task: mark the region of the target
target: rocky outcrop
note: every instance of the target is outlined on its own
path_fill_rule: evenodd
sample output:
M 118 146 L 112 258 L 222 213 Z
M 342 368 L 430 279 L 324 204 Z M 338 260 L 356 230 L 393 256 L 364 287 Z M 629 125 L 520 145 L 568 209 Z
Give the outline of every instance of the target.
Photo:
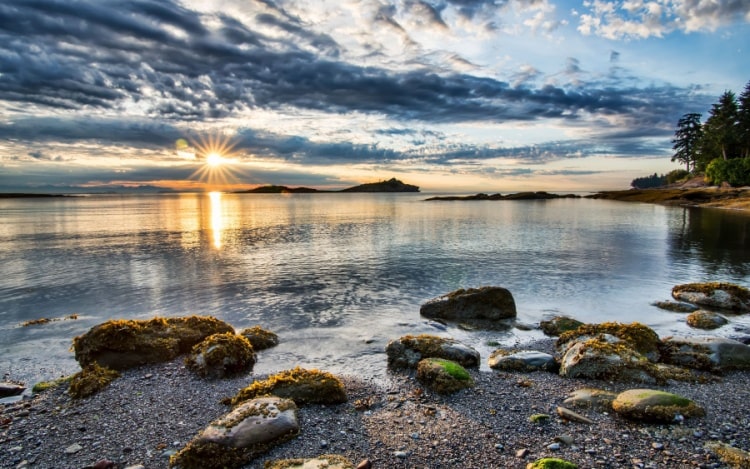
M 675 299 L 693 304 L 710 309 L 719 309 L 742 313 L 750 312 L 750 290 L 740 286 L 728 283 L 710 282 L 706 283 L 695 283 L 678 285 L 672 288 L 672 295 Z
M 565 316 L 557 316 L 548 320 L 542 320 L 540 323 L 540 327 L 545 334 L 549 336 L 560 336 L 562 333 L 574 330 L 583 325 L 584 323 L 575 319 Z
M 703 310 L 698 310 L 689 314 L 686 319 L 688 325 L 691 327 L 704 330 L 712 330 L 726 325 L 728 321 L 725 317 L 715 312 Z
M 243 372 L 251 371 L 256 361 L 254 350 L 249 340 L 243 336 L 232 333 L 213 334 L 194 346 L 185 362 L 188 367 L 202 376 L 215 379 Z
M 498 370 L 511 371 L 531 372 L 536 371 L 544 371 L 557 372 L 559 367 L 553 356 L 549 354 L 537 351 L 522 351 L 510 352 L 502 349 L 498 349 L 489 356 L 488 361 L 490 368 Z
M 420 314 L 427 318 L 490 324 L 505 319 L 513 319 L 517 315 L 515 302 L 511 292 L 502 287 L 485 286 L 480 288 L 464 289 L 457 290 L 446 295 L 431 300 L 422 305 L 420 309 Z
M 274 347 L 279 344 L 279 339 L 278 335 L 261 327 L 256 325 L 242 330 L 238 333 L 249 340 L 254 350 L 259 351 Z
M 441 358 L 454 361 L 465 367 L 479 367 L 480 361 L 480 355 L 478 351 L 455 340 L 426 334 L 416 336 L 408 335 L 389 342 L 386 347 L 386 352 L 388 360 L 388 366 L 392 368 L 416 368 L 419 361 L 425 358 Z
M 717 337 L 669 337 L 664 340 L 662 346 L 663 362 L 674 365 L 699 370 L 713 371 L 736 370 L 745 370 L 750 369 L 750 346 L 735 340 Z
M 296 368 L 278 373 L 263 380 L 258 380 L 241 390 L 230 401 L 231 405 L 236 405 L 247 400 L 262 396 L 271 395 L 292 399 L 297 405 L 314 404 L 339 404 L 347 401 L 347 396 L 342 381 L 331 373 L 318 370 L 309 370 L 297 367 Z
M 450 394 L 463 389 L 474 386 L 474 381 L 466 370 L 460 365 L 454 361 L 437 358 L 426 358 L 419 362 L 417 368 L 417 377 L 418 381 L 428 388 L 440 394 Z
M 87 333 L 74 338 L 73 347 L 76 359 L 83 368 L 95 362 L 102 366 L 116 370 L 122 370 L 145 364 L 167 361 L 190 351 L 192 347 L 209 336 L 218 333 L 235 332 L 231 325 L 212 317 L 191 316 L 172 318 L 156 318 L 149 320 L 111 320 L 91 328 Z
M 224 416 L 212 422 L 184 448 L 170 458 L 170 467 L 178 466 L 182 469 L 215 469 L 240 467 L 267 450 L 296 436 L 299 432 L 299 423 L 297 419 L 297 408 L 293 401 L 276 397 L 266 397 L 250 400 L 240 405 Z
M 689 399 L 667 392 L 649 389 L 632 389 L 619 394 L 612 404 L 613 410 L 620 415 L 629 419 L 648 422 L 671 423 L 680 422 L 682 418 L 701 416 L 705 414 L 704 410 L 698 405 Z

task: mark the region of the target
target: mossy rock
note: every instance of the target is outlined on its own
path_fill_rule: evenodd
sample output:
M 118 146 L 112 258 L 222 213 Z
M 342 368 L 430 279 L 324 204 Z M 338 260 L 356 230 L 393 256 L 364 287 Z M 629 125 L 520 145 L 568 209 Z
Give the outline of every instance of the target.
M 691 327 L 704 330 L 712 330 L 726 325 L 729 321 L 723 316 L 714 312 L 703 310 L 697 310 L 688 315 L 686 320 L 688 325 Z
M 355 469 L 354 464 L 346 458 L 340 455 L 330 454 L 326 454 L 314 458 L 302 459 L 289 459 L 273 461 L 267 461 L 264 466 L 264 469 Z
M 706 444 L 705 447 L 719 458 L 723 462 L 732 468 L 739 469 L 750 469 L 750 453 L 741 449 L 733 447 L 725 443 L 719 441 L 715 441 Z
M 550 420 L 550 415 L 541 413 L 536 413 L 538 414 L 532 414 L 529 418 L 529 422 L 537 424 L 545 424 L 549 422 Z
M 603 334 L 607 334 L 618 338 L 627 343 L 630 348 L 654 362 L 658 361 L 659 357 L 659 347 L 661 342 L 656 332 L 647 326 L 637 322 L 626 324 L 614 322 L 607 322 L 599 324 L 586 324 L 574 330 L 565 332 L 559 337 L 556 345 L 559 350 L 564 350 L 568 343 L 584 336 L 594 337 Z
M 576 330 L 579 327 L 584 325 L 584 323 L 575 319 L 565 316 L 557 316 L 548 320 L 544 320 L 540 322 L 540 327 L 545 334 L 549 336 L 559 336 L 565 332 Z
M 541 458 L 531 463 L 527 464 L 526 469 L 576 469 L 579 467 L 575 464 L 562 459 L 556 458 Z
M 263 350 L 274 347 L 279 344 L 279 339 L 278 335 L 257 325 L 250 328 L 243 329 L 239 334 L 248 339 L 252 345 L 254 350 L 257 351 Z
M 706 415 L 705 411 L 690 399 L 664 391 L 649 389 L 633 389 L 621 392 L 612 403 L 612 407 L 615 412 L 629 419 L 648 422 L 665 423 L 674 423 L 678 415 L 686 418 Z
M 73 347 L 76 359 L 83 368 L 95 362 L 102 366 L 117 370 L 122 370 L 145 364 L 167 361 L 190 351 L 192 347 L 209 336 L 218 333 L 234 332 L 233 326 L 212 317 L 190 316 L 191 317 L 157 318 L 146 320 L 111 320 L 93 327 L 86 333 L 73 339 Z
M 71 377 L 68 393 L 72 397 L 77 399 L 87 397 L 92 395 L 108 386 L 112 381 L 120 376 L 117 371 L 102 367 L 93 362 Z
M 453 339 L 426 334 L 419 335 L 407 335 L 389 342 L 386 347 L 388 366 L 392 368 L 416 368 L 420 360 L 427 358 L 441 358 L 454 361 L 465 367 L 479 367 L 480 361 L 480 355 L 478 351 Z
M 440 394 L 450 394 L 466 388 L 474 386 L 474 381 L 464 367 L 454 361 L 437 358 L 427 358 L 420 361 L 417 367 L 417 379 L 425 386 Z
M 311 404 L 339 404 L 347 401 L 347 396 L 342 381 L 331 373 L 318 370 L 310 370 L 298 367 L 270 376 L 264 380 L 256 381 L 241 390 L 229 401 L 232 405 L 236 405 L 244 401 L 258 397 L 271 395 L 291 399 L 298 405 Z
M 705 283 L 694 283 L 678 285 L 672 288 L 672 296 L 678 300 L 710 308 L 716 308 L 738 312 L 746 312 L 750 311 L 750 290 L 744 287 L 729 283 L 715 282 L 707 282 Z
M 189 356 L 185 360 L 186 366 L 204 377 L 219 378 L 247 371 L 251 371 L 256 361 L 254 350 L 249 340 L 241 335 L 230 333 L 220 333 L 211 335 L 198 344 L 194 346 Z
M 56 388 L 63 384 L 70 382 L 74 375 L 69 375 L 54 380 L 46 381 L 42 381 L 37 383 L 33 385 L 32 389 L 32 393 L 42 393 L 50 389 Z

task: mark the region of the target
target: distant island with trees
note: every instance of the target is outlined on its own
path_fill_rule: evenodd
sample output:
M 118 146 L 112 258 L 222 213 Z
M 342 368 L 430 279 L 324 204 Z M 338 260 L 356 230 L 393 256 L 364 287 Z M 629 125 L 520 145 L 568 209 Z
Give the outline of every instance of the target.
M 249 193 L 262 194 L 285 193 L 382 193 L 411 192 L 419 192 L 420 190 L 418 186 L 406 184 L 395 178 L 374 183 L 368 183 L 359 185 L 336 191 L 325 190 L 321 190 L 305 187 L 289 187 L 281 185 L 270 185 L 262 186 L 252 189 L 234 192 L 236 193 Z

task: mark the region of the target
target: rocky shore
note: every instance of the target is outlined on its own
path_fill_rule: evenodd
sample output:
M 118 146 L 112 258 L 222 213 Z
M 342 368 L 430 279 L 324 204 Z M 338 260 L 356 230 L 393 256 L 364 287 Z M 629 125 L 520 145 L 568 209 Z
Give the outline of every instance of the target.
M 673 382 L 657 387 L 692 399 L 706 409 L 706 415 L 674 424 L 643 424 L 624 419 L 610 411 L 577 410 L 594 422 L 587 424 L 563 420 L 555 411 L 572 391 L 586 387 L 602 387 L 618 393 L 629 385 L 577 379 L 566 379 L 549 372 L 519 373 L 470 371 L 476 385 L 446 397 L 423 389 L 411 372 L 393 372 L 387 382 L 377 382 L 357 377 L 342 377 L 350 400 L 339 405 L 310 405 L 299 408 L 302 431 L 298 437 L 279 446 L 243 467 L 261 469 L 267 460 L 310 457 L 331 453 L 341 454 L 356 463 L 367 458 L 374 468 L 524 468 L 528 462 L 548 455 L 572 461 L 581 467 L 642 468 L 730 468 L 704 447 L 709 441 L 721 441 L 740 448 L 750 448 L 750 417 L 745 410 L 750 379 L 749 371 L 731 372 L 705 383 Z M 259 377 L 249 375 L 210 381 L 194 375 L 179 358 L 172 361 L 130 369 L 101 392 L 81 400 L 70 399 L 66 384 L 5 407 L 0 418 L 0 468 L 168 467 L 169 456 L 178 451 L 210 421 L 227 412 L 228 407 L 220 402 Z M 552 351 L 553 339 L 533 345 L 536 350 Z M 529 418 L 536 413 L 550 415 L 548 420 L 534 423 Z

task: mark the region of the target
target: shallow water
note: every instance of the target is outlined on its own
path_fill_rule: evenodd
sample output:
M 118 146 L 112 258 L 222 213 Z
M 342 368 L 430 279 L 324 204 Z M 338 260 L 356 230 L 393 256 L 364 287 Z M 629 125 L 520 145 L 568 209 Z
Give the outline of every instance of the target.
M 750 286 L 750 215 L 732 212 L 581 199 L 521 201 L 425 202 L 425 194 L 165 194 L 145 196 L 98 196 L 74 198 L 0 200 L 0 372 L 29 383 L 71 373 L 78 369 L 69 349 L 73 337 L 108 319 L 200 314 L 217 316 L 239 329 L 259 324 L 280 334 L 283 343 L 261 354 L 255 372 L 277 371 L 298 365 L 370 376 L 385 374 L 384 345 L 403 334 L 427 332 L 456 337 L 477 348 L 486 356 L 491 340 L 509 345 L 542 336 L 538 331 L 467 331 L 426 321 L 419 316 L 419 307 L 424 301 L 459 288 L 496 284 L 508 288 L 516 299 L 520 321 L 531 324 L 554 314 L 566 314 L 585 321 L 641 321 L 655 328 L 660 335 L 694 333 L 685 324 L 684 315 L 662 311 L 650 305 L 653 301 L 669 299 L 671 287 L 679 283 L 718 280 Z M 731 317 L 732 323 L 716 333 L 735 337 L 750 326 L 748 317 Z M 41 318 L 61 319 L 44 325 L 18 327 L 23 321 Z

